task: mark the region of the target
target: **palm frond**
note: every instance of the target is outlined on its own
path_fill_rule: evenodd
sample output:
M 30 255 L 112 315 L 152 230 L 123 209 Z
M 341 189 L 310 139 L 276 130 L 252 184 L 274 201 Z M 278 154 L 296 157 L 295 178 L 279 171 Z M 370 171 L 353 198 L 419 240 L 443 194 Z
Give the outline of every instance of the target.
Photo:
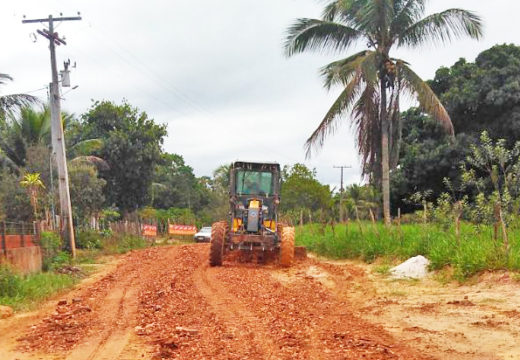
M 341 51 L 346 50 L 362 37 L 362 33 L 354 28 L 334 22 L 315 19 L 302 18 L 297 20 L 293 25 L 289 27 L 284 47 L 286 56 L 289 56 L 309 50 L 314 51 L 326 51 L 324 50 Z
M 9 168 L 18 172 L 19 168 L 18 164 L 17 164 L 8 156 L 7 155 L 0 146 L 0 166 L 1 168 L 5 167 L 9 167 Z
M 402 132 L 402 120 L 400 108 L 400 98 L 402 87 L 402 81 L 398 76 L 397 84 L 392 91 L 391 96 L 388 107 L 389 127 L 390 125 L 389 134 L 389 157 L 390 163 L 389 165 L 390 169 L 394 169 L 398 165 L 400 148 Z
M 401 34 L 406 29 L 417 22 L 423 15 L 425 11 L 425 5 L 427 0 L 396 0 L 394 4 L 394 11 L 395 15 L 391 25 L 391 32 L 393 36 Z
M 430 15 L 407 28 L 398 36 L 399 46 L 404 45 L 414 47 L 421 45 L 428 42 L 436 43 L 438 42 L 443 43 L 450 40 L 454 37 L 459 38 L 466 35 L 474 39 L 480 39 L 483 35 L 483 25 L 481 17 L 473 12 L 461 9 L 450 9 L 439 13 Z
M 0 96 L 0 114 L 5 116 L 6 115 L 13 115 L 14 111 L 18 110 L 23 107 L 32 105 L 33 104 L 39 103 L 39 99 L 34 96 L 26 94 L 13 94 L 7 95 Z
M 360 87 L 362 84 L 362 75 L 360 71 L 358 71 L 339 96 L 327 113 L 317 128 L 307 140 L 305 144 L 306 152 L 306 157 L 309 158 L 312 153 L 312 149 L 322 147 L 327 136 L 334 133 L 337 127 L 337 123 L 341 119 L 342 115 L 349 111 L 353 105 L 355 99 L 360 91 Z
M 378 158 L 378 151 L 380 148 L 380 140 L 381 128 L 379 118 L 379 109 L 380 99 L 376 84 L 372 83 L 371 85 L 367 85 L 353 108 L 353 124 L 356 134 L 356 145 L 362 160 L 362 176 L 371 174 L 377 166 Z
M 353 27 L 357 29 L 358 22 L 360 17 L 359 14 L 360 10 L 365 6 L 366 0 L 332 0 L 324 9 L 322 13 L 322 19 L 326 21 L 338 21 Z
M 324 67 L 319 71 L 324 80 L 324 85 L 328 90 L 334 85 L 340 84 L 345 85 L 348 83 L 355 72 L 361 65 L 366 59 L 369 54 L 374 53 L 370 51 L 362 51 L 349 57 L 329 64 Z
M 454 129 L 449 115 L 444 107 L 436 95 L 426 82 L 424 81 L 406 65 L 399 60 L 396 65 L 402 82 L 403 89 L 408 90 L 411 94 L 415 94 L 419 103 L 421 108 L 439 122 L 446 132 L 452 135 L 454 134 Z
M 8 74 L 0 73 L 0 84 L 5 84 L 6 82 L 6 80 L 11 81 L 14 79 L 9 75 Z
M 372 34 L 376 41 L 381 45 L 388 44 L 389 33 L 388 33 L 392 20 L 394 17 L 394 0 L 372 0 L 370 1 L 365 1 L 363 6 L 358 12 L 359 29 L 367 33 Z

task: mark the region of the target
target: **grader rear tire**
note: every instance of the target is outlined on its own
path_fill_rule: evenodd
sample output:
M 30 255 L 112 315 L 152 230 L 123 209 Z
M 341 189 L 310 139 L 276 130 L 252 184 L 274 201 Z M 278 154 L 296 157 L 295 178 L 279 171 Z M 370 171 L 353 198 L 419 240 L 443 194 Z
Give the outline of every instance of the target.
M 294 238 L 295 234 L 294 231 L 294 227 L 285 226 L 281 229 L 280 258 L 280 265 L 287 267 L 291 266 L 294 258 Z
M 225 235 L 226 237 L 227 222 L 223 221 L 212 224 L 211 237 L 210 252 L 210 256 L 209 262 L 211 267 L 221 266 L 223 257 L 224 249 Z

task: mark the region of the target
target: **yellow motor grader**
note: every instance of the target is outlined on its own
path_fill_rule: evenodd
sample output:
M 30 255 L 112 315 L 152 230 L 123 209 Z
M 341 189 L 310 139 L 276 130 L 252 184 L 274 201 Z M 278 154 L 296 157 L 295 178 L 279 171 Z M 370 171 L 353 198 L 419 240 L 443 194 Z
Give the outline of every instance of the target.
M 280 223 L 278 217 L 278 209 L 280 202 L 280 165 L 276 163 L 262 163 L 237 161 L 232 164 L 230 170 L 230 216 L 228 220 L 216 222 L 212 226 L 209 262 L 211 266 L 221 266 L 225 254 L 234 251 L 239 251 L 243 253 L 256 254 L 258 258 L 266 258 L 278 253 L 281 265 L 288 266 L 292 264 L 294 256 L 294 227 L 285 226 Z

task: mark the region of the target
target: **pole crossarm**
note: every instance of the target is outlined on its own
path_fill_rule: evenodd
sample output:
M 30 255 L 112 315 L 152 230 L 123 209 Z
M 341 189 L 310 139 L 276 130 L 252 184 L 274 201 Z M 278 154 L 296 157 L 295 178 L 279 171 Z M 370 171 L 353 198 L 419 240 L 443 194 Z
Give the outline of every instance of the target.
M 56 22 L 63 21 L 70 21 L 81 20 L 83 19 L 79 16 L 75 17 L 66 17 L 52 18 L 52 20 Z M 38 19 L 22 20 L 22 23 L 38 23 L 49 22 L 49 18 L 44 18 L 42 19 Z

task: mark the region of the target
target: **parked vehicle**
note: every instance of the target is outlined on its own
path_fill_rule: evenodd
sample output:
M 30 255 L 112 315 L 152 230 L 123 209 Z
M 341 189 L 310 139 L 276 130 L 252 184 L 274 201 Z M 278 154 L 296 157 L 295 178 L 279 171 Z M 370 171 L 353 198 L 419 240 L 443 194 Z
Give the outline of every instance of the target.
M 211 238 L 211 227 L 202 227 L 194 236 L 194 241 L 197 242 L 210 242 Z

